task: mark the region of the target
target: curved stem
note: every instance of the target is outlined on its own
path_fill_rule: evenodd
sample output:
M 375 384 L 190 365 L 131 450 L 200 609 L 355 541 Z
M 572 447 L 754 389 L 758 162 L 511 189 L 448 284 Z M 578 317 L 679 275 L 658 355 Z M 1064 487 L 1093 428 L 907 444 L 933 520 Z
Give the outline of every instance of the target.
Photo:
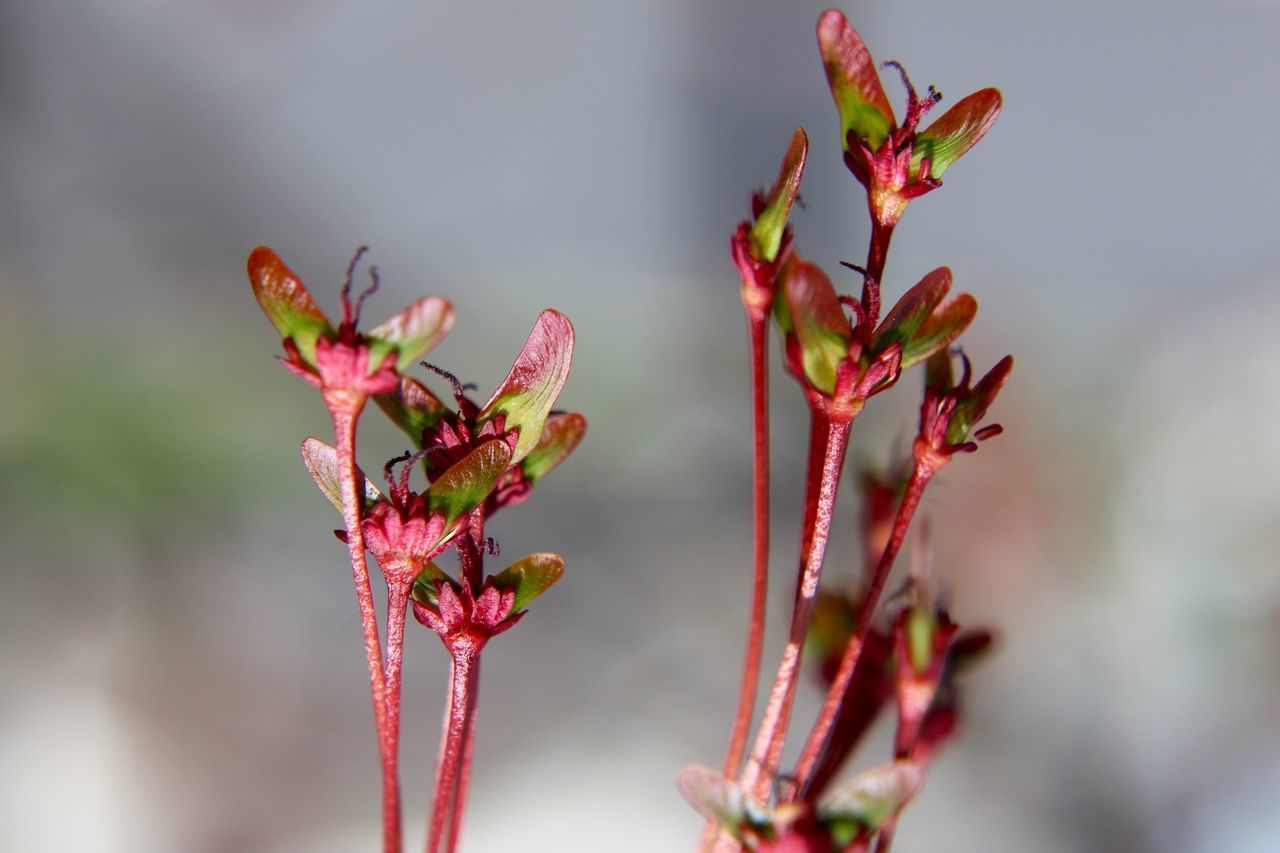
M 723 768 L 726 777 L 735 777 L 739 771 L 752 719 L 759 680 L 766 616 L 769 539 L 769 444 L 767 366 L 767 312 L 751 312 L 748 317 L 751 353 L 754 442 L 753 493 L 754 555 L 753 588 L 742 677 L 736 714 Z
M 362 623 L 383 776 L 383 837 L 385 853 L 399 853 L 401 845 L 399 790 L 395 770 L 396 761 L 387 738 L 387 716 L 386 687 L 376 614 L 361 524 L 364 483 L 355 460 L 356 423 L 363 405 L 363 400 L 357 406 L 334 405 L 330 407 L 335 435 L 342 509 L 355 588 Z
M 743 789 L 760 799 L 767 800 L 773 774 L 778 766 L 794 701 L 803 647 L 814 605 L 851 424 L 848 420 L 828 422 L 817 499 L 813 501 L 811 530 L 807 530 L 800 562 L 799 585 L 787 642 L 757 736 L 741 781 Z
M 451 851 L 457 839 L 458 829 L 465 803 L 459 796 L 459 770 L 470 753 L 465 747 L 466 736 L 474 706 L 472 696 L 479 672 L 479 648 L 473 643 L 458 643 L 451 648 L 452 666 L 448 704 L 443 722 L 440 750 L 437 759 L 437 768 L 426 853 L 439 853 L 447 829 L 449 844 L 443 849 Z M 446 826 L 452 816 L 455 826 Z
M 844 701 L 861 655 L 875 610 L 932 472 L 917 465 L 913 470 L 897 513 L 891 534 L 863 598 L 856 618 L 854 630 L 845 648 L 838 671 L 829 689 L 816 722 L 805 744 L 794 773 L 798 786 L 797 793 L 802 796 L 806 794 L 814 771 L 828 742 L 841 706 Z

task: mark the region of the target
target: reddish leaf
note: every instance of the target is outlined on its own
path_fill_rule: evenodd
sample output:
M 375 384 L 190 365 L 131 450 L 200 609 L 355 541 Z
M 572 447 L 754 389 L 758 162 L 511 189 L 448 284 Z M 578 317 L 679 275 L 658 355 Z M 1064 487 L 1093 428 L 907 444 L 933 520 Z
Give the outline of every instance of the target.
M 995 122 L 1002 105 L 1001 93 L 996 89 L 988 88 L 971 94 L 956 103 L 926 129 L 917 135 L 914 146 L 911 167 L 913 178 L 918 174 L 922 157 L 928 157 L 930 161 L 929 176 L 938 179 L 951 164 L 976 144 Z
M 449 524 L 479 506 L 486 499 L 510 464 L 512 457 L 510 448 L 505 441 L 494 439 L 481 444 L 448 469 L 433 482 L 426 493 L 428 504 L 432 512 L 442 513 Z
M 519 429 L 519 436 L 511 462 L 518 462 L 530 453 L 541 439 L 544 423 L 569 374 L 574 341 L 573 327 L 567 317 L 556 311 L 548 309 L 542 312 L 509 374 L 477 417 L 480 424 L 490 420 L 500 413 L 505 415 L 505 429 Z
M 253 291 L 263 312 L 282 337 L 291 339 L 307 363 L 314 365 L 316 340 L 320 335 L 331 332 L 330 324 L 306 288 L 271 248 L 260 246 L 251 251 L 247 261 L 247 271 Z
M 830 825 L 834 824 L 851 836 L 859 830 L 874 831 L 899 812 L 920 791 L 924 781 L 924 772 L 916 763 L 908 761 L 896 761 L 866 770 L 846 782 L 835 787 L 823 798 L 818 807 L 819 818 Z M 849 838 L 837 837 L 838 842 L 848 843 Z
M 939 303 L 912 338 L 903 348 L 901 368 L 905 369 L 927 358 L 952 342 L 966 329 L 976 314 L 977 302 L 970 294 L 961 294 Z
M 939 267 L 929 273 L 901 297 L 882 322 L 872 343 L 872 352 L 882 352 L 895 342 L 901 344 L 905 351 L 909 342 L 950 289 L 952 282 L 952 271 L 946 267 Z
M 523 475 L 529 482 L 535 482 L 555 468 L 567 458 L 581 441 L 586 432 L 587 424 L 584 415 L 572 412 L 552 414 L 547 419 L 539 442 L 520 463 Z
M 386 353 L 393 350 L 397 353 L 396 370 L 405 371 L 414 364 L 421 355 L 436 345 L 442 337 L 450 331 L 455 321 L 455 313 L 449 301 L 441 297 L 429 296 L 417 300 L 399 313 L 368 332 L 368 336 L 371 340 L 371 364 L 380 364 Z
M 683 797 L 705 818 L 716 823 L 731 834 L 738 841 L 742 841 L 742 829 L 744 825 L 759 825 L 766 819 L 763 808 L 757 803 L 734 782 L 725 778 L 720 772 L 702 765 L 688 765 L 677 773 L 677 787 Z
M 1013 359 L 1011 355 L 1003 358 L 958 402 L 948 424 L 946 439 L 949 444 L 960 444 L 968 439 L 970 430 L 985 417 L 987 411 L 1010 374 L 1013 366 Z
M 510 609 L 512 613 L 526 608 L 529 603 L 552 585 L 563 575 L 564 563 L 560 556 L 552 553 L 535 553 L 522 558 L 495 576 L 494 581 L 499 588 L 511 588 L 515 590 L 515 599 Z
M 827 77 L 842 122 L 842 143 L 847 151 L 850 131 L 859 139 L 863 139 L 874 152 L 896 127 L 893 111 L 883 88 L 875 63 L 862 40 L 841 11 L 832 9 L 825 12 L 819 18 L 817 31 L 818 41 Z
M 417 447 L 421 446 L 424 430 L 435 427 L 441 416 L 447 413 L 448 409 L 435 395 L 417 380 L 402 375 L 399 388 L 393 394 L 376 395 L 375 399 L 379 406 L 397 426 L 409 436 Z
M 315 437 L 309 437 L 302 443 L 301 450 L 304 463 L 322 494 L 341 512 L 342 501 L 338 460 L 336 448 Z M 377 487 L 359 472 L 358 477 L 364 480 L 364 505 L 368 506 L 382 497 Z
M 848 350 L 852 337 L 852 328 L 832 284 L 820 267 L 793 255 L 782 271 L 782 284 L 775 313 L 782 333 L 794 333 L 800 344 L 804 371 L 812 385 L 827 394 L 834 393 L 837 365 L 848 356 Z
M 751 251 L 757 259 L 772 263 L 777 259 L 789 215 L 798 192 L 808 152 L 808 138 L 803 128 L 796 128 L 775 182 L 766 200 L 764 208 L 757 217 L 750 233 Z

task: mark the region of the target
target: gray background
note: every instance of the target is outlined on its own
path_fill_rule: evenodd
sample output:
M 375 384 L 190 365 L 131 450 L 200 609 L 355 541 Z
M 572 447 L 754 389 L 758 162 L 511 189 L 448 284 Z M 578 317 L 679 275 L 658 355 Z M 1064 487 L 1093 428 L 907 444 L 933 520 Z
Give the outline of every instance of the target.
M 559 550 L 568 576 L 486 654 L 468 850 L 689 850 L 700 826 L 671 783 L 683 762 L 719 763 L 736 688 L 749 561 L 749 431 L 744 330 L 726 240 L 753 187 L 771 178 L 793 126 L 806 125 L 814 144 L 796 223 L 804 252 L 828 266 L 866 251 L 861 190 L 839 163 L 836 123 L 812 35 L 821 4 L 746 2 L 468 4 L 121 0 L 0 5 L 0 848 L 17 851 L 346 851 L 372 849 L 377 831 L 377 770 L 357 621 L 334 516 L 296 460 L 300 438 L 327 429 L 316 395 L 271 363 L 278 344 L 244 283 L 243 256 L 259 242 L 279 249 L 328 308 L 354 246 L 371 243 L 385 283 L 368 312 L 376 320 L 426 291 L 453 298 L 460 322 L 432 358 L 489 390 L 503 375 L 540 307 L 557 306 L 578 326 L 577 362 L 562 402 L 590 417 L 587 443 L 527 504 L 492 525 L 507 555 Z M 1277 180 L 1272 165 L 1280 8 L 1274 1 L 1026 3 L 927 1 L 845 7 L 877 57 L 903 59 L 919 86 L 934 81 L 951 101 L 985 84 L 1001 86 L 1007 107 L 990 136 L 947 175 L 945 189 L 911 207 L 896 238 L 886 285 L 895 293 L 944 262 L 984 306 L 966 344 L 980 366 L 1013 351 L 1019 364 L 997 410 L 1008 434 L 950 468 L 926 501 L 939 566 L 962 622 L 998 627 L 999 653 L 971 678 L 967 732 L 937 767 L 898 835 L 901 851 L 1261 851 L 1276 849 L 1280 764 L 1277 381 Z M 410 850 L 422 835 L 446 664 L 436 639 L 410 626 L 403 757 Z M 805 427 L 800 396 L 780 370 L 775 377 L 775 655 L 794 558 Z M 852 459 L 881 463 L 911 435 L 915 391 L 907 381 L 858 422 Z M 828 570 L 836 583 L 853 577 L 854 504 L 846 489 Z M 371 416 L 361 453 L 374 463 L 403 450 L 403 439 Z M 883 730 L 860 760 L 888 754 Z M 802 697 L 802 721 L 818 701 L 812 682 Z

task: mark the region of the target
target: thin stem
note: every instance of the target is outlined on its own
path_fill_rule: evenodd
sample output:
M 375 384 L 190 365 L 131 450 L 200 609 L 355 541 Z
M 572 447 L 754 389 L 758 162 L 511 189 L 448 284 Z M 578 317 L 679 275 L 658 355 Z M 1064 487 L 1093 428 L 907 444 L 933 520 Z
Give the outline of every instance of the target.
M 767 372 L 767 312 L 757 311 L 748 314 L 751 354 L 754 441 L 753 488 L 754 559 L 753 588 L 744 662 L 738 704 L 730 740 L 723 767 L 724 776 L 733 778 L 739 771 L 752 719 L 760 674 L 766 615 L 769 544 L 769 438 Z
M 409 597 L 413 582 L 387 580 L 387 629 L 384 679 L 386 687 L 386 722 L 385 737 L 388 759 L 383 762 L 384 790 L 396 792 L 396 805 L 397 827 L 400 813 L 399 794 L 400 789 L 398 769 L 404 629 Z
M 779 763 L 795 695 L 804 643 L 813 609 L 851 425 L 851 421 L 829 421 L 822 459 L 820 484 L 813 510 L 812 528 L 807 534 L 800 562 L 800 580 L 787 642 L 759 731 L 741 781 L 744 789 L 761 800 L 767 798 L 772 777 Z
M 878 224 L 873 217 L 871 234 L 862 295 L 862 307 L 868 323 L 873 326 L 878 320 L 880 308 L 880 293 L 889 246 L 895 226 Z
M 806 794 L 815 769 L 827 744 L 862 653 L 873 616 L 897 555 L 900 550 L 932 471 L 917 465 L 913 470 L 894 521 L 893 529 L 860 605 L 853 632 L 845 648 L 838 671 L 829 689 L 816 722 L 803 748 L 794 773 L 798 786 L 797 793 L 802 796 Z
M 451 852 L 459 831 L 456 826 L 446 827 L 452 816 L 454 823 L 460 822 L 465 803 L 459 801 L 459 772 L 466 755 L 465 740 L 475 702 L 471 698 L 479 672 L 479 647 L 474 643 L 456 643 L 452 649 L 452 668 L 448 704 L 442 727 L 442 737 L 438 758 L 428 841 L 426 849 L 427 853 L 440 853 L 442 840 L 448 831 L 449 845 L 443 849 Z
M 467 693 L 461 757 L 449 826 L 446 850 L 455 851 L 463 820 L 470 783 L 475 736 L 480 666 L 480 655 L 476 653 L 472 665 L 470 689 Z
M 896 817 L 885 823 L 879 831 L 875 849 L 875 853 L 889 853 L 893 840 L 896 827 Z
M 331 406 L 339 466 L 338 472 L 344 522 L 358 605 L 361 617 L 383 776 L 383 836 L 385 853 L 399 853 L 401 846 L 401 832 L 398 781 L 395 770 L 396 761 L 387 738 L 387 714 L 386 687 L 376 614 L 361 524 L 363 484 L 355 458 L 356 423 L 363 404 L 363 400 L 358 406 Z

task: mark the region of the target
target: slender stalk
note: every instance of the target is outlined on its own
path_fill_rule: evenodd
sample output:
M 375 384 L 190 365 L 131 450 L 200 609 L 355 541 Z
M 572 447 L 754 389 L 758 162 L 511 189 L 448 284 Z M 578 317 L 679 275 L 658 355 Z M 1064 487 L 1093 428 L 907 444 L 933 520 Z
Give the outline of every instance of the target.
M 807 739 L 793 775 L 797 781 L 799 795 L 805 795 L 814 771 L 828 742 L 835 722 L 860 658 L 875 610 L 926 486 L 932 474 L 931 470 L 917 465 L 913 470 L 897 513 L 891 534 L 863 598 L 856 618 L 854 631 L 847 644 L 837 673 L 829 689 L 816 722 Z
M 769 544 L 769 443 L 767 365 L 767 312 L 751 311 L 748 315 L 751 355 L 753 414 L 753 504 L 754 552 L 753 589 L 744 662 L 738 703 L 731 736 L 723 766 L 724 776 L 732 778 L 739 772 L 753 715 L 760 673 L 766 615 Z
M 456 849 L 457 841 L 460 834 L 470 783 L 475 736 L 480 666 L 481 656 L 477 653 L 472 664 L 471 687 L 467 694 L 462 744 L 461 758 L 449 827 L 446 850 L 451 851 Z
M 452 851 L 458 832 L 457 828 L 446 826 L 452 816 L 453 822 L 460 822 L 465 803 L 459 801 L 459 772 L 464 760 L 466 734 L 475 703 L 471 697 L 479 674 L 479 644 L 462 640 L 451 645 L 452 667 L 448 704 L 443 722 L 441 744 L 438 756 L 428 840 L 426 849 L 427 853 L 440 853 L 442 840 L 448 831 L 449 844 L 444 850 Z
M 772 776 L 778 766 L 794 701 L 803 647 L 814 605 L 851 424 L 843 421 L 829 421 L 822 454 L 821 475 L 817 498 L 812 509 L 812 527 L 806 534 L 800 562 L 799 585 L 787 641 L 776 678 L 741 783 L 744 789 L 760 799 L 767 799 Z
M 877 224 L 873 216 L 872 225 L 862 300 L 864 310 L 872 323 L 879 317 L 879 298 L 878 289 L 882 281 L 890 242 L 893 234 L 894 226 Z M 873 297 L 870 289 L 872 281 L 877 285 L 877 291 Z
M 893 840 L 896 827 L 896 817 L 883 825 L 878 834 L 875 853 L 889 853 Z
M 394 581 L 389 579 L 387 593 L 387 627 L 385 668 L 384 672 L 386 712 L 385 740 L 387 747 L 387 759 L 383 761 L 384 790 L 394 791 L 396 795 L 397 828 L 399 824 L 399 780 L 398 769 L 404 629 L 412 581 Z
M 399 787 L 395 767 L 396 761 L 387 738 L 387 713 L 386 686 L 376 614 L 361 524 L 363 485 L 355 460 L 356 423 L 364 401 L 359 405 L 330 405 L 335 435 L 342 509 L 356 594 L 361 617 L 383 776 L 383 837 L 385 853 L 399 853 L 401 846 Z

